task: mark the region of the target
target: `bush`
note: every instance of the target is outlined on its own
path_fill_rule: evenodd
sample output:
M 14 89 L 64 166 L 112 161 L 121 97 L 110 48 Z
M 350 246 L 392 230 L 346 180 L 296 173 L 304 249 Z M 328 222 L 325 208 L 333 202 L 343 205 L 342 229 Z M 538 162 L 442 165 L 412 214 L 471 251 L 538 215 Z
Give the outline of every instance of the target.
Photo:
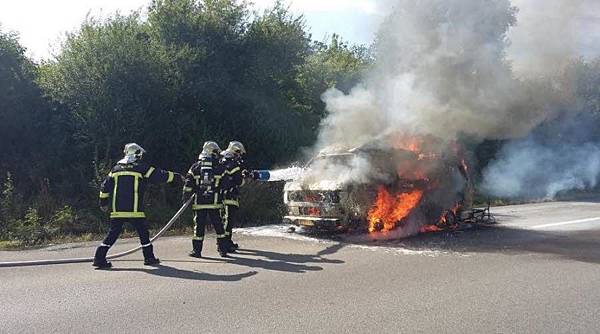
M 56 234 L 57 230 L 43 225 L 37 209 L 29 207 L 23 218 L 15 221 L 11 228 L 9 233 L 10 239 L 22 241 L 25 245 L 34 245 L 39 244 L 51 239 L 52 236 Z
M 71 206 L 65 204 L 65 206 L 56 211 L 53 216 L 49 219 L 48 225 L 54 229 L 59 233 L 64 234 L 69 234 L 73 233 L 78 234 L 87 231 L 86 227 L 78 224 L 78 217 Z
M 276 223 L 280 223 L 285 212 L 286 208 L 283 202 L 283 190 L 284 182 L 251 182 L 241 188 L 240 221 L 241 225 L 263 225 Z

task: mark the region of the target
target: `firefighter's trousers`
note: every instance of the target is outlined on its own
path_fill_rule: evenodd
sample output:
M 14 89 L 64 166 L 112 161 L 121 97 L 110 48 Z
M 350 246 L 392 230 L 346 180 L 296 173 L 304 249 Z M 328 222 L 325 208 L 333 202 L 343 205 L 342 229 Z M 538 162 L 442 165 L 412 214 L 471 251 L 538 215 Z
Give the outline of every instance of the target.
M 223 219 L 225 232 L 225 236 L 227 240 L 231 241 L 232 237 L 232 230 L 234 226 L 237 227 L 239 226 L 239 217 L 238 213 L 239 211 L 239 207 L 235 205 L 224 205 Z
M 147 223 L 145 218 L 112 218 L 110 221 L 110 227 L 107 235 L 100 246 L 97 249 L 95 257 L 96 261 L 102 262 L 106 260 L 106 255 L 108 251 L 114 244 L 122 231 L 124 224 L 128 222 L 133 225 L 137 232 L 141 243 L 144 257 L 146 260 L 150 259 L 154 259 L 153 247 L 150 241 L 149 233 Z
M 201 254 L 205 234 L 205 229 L 207 224 L 212 224 L 213 227 L 217 236 L 217 248 L 220 253 L 226 250 L 225 243 L 225 233 L 220 211 L 220 209 L 202 209 L 200 210 L 194 210 L 194 234 L 192 241 L 193 249 L 194 253 Z

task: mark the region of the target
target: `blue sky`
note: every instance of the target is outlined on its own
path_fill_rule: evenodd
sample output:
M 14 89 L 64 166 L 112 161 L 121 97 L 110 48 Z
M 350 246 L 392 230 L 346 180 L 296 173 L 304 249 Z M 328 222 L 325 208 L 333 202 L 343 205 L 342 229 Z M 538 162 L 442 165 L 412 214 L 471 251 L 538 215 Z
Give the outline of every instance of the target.
M 90 12 L 93 16 L 107 16 L 118 10 L 122 13 L 128 13 L 133 10 L 145 7 L 149 4 L 151 0 L 0 0 L 0 24 L 3 31 L 9 30 L 18 32 L 21 38 L 21 42 L 28 50 L 29 55 L 37 59 L 48 58 L 57 51 L 57 46 L 65 32 L 74 31 Z M 369 43 L 372 39 L 378 17 L 376 13 L 375 0 L 292 0 L 289 8 L 295 13 L 304 13 L 314 40 L 324 40 L 326 36 L 337 33 L 347 40 L 357 43 Z M 273 4 L 273 0 L 254 0 L 255 6 L 259 11 Z

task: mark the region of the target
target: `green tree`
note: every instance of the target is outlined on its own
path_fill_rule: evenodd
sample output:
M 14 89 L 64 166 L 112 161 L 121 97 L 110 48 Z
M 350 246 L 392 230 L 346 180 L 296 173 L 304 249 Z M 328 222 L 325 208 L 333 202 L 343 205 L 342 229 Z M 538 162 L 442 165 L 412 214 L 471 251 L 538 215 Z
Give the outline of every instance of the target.
M 12 174 L 3 184 L 1 220 L 12 220 L 11 226 L 0 224 L 8 234 L 21 239 L 33 231 L 46 231 L 43 237 L 36 237 L 28 242 L 37 242 L 56 233 L 82 233 L 102 230 L 100 213 L 96 208 L 97 185 L 119 155 L 123 143 L 137 141 L 149 150 L 148 160 L 166 168 L 183 171 L 196 157 L 203 141 L 215 140 L 223 145 L 232 140 L 240 140 L 247 145 L 251 166 L 266 168 L 298 158 L 302 148 L 313 144 L 324 109 L 320 96 L 328 88 L 350 89 L 371 61 L 367 48 L 350 46 L 335 35 L 329 45 L 312 42 L 303 17 L 291 14 L 281 0 L 263 13 L 253 12 L 246 1 L 222 0 L 153 0 L 146 18 L 134 13 L 127 16 L 117 15 L 101 20 L 88 17 L 79 29 L 67 35 L 56 58 L 37 65 L 29 60 L 14 34 L 0 34 L 0 138 L 6 149 L 0 150 L 0 175 Z M 273 192 L 277 187 L 255 186 L 244 194 L 269 201 L 245 208 L 255 221 L 279 216 L 281 196 Z M 147 203 L 152 217 L 168 218 L 178 203 L 178 196 L 168 196 L 164 190 L 151 189 L 154 194 Z M 264 205 L 265 210 L 256 210 L 256 205 Z
M 43 65 L 41 73 L 40 82 L 46 93 L 59 103 L 67 107 L 75 123 L 76 130 L 73 135 L 77 140 L 79 152 L 85 162 L 95 161 L 95 172 L 97 177 L 113 164 L 112 158 L 118 153 L 125 142 L 134 141 L 150 142 L 152 137 L 159 141 L 159 136 L 148 131 L 158 122 L 154 121 L 169 111 L 169 81 L 160 56 L 160 50 L 154 48 L 145 29 L 137 14 L 126 17 L 118 15 L 105 21 L 89 19 L 84 23 L 78 32 L 68 36 L 59 55 L 56 59 Z
M 17 35 L 13 33 L 3 33 L 0 29 L 0 142 L 3 146 L 0 150 L 0 175 L 6 175 L 6 171 L 12 171 L 16 177 L 32 176 L 29 162 L 39 158 L 40 146 L 44 141 L 39 132 L 44 125 L 48 111 L 39 89 L 35 83 L 36 67 L 25 55 L 25 49 L 19 44 Z M 42 130 L 42 134 L 47 132 Z
M 222 142 L 229 140 L 226 116 L 237 108 L 236 92 L 239 82 L 237 75 L 241 70 L 241 53 L 242 41 L 248 22 L 248 12 L 245 2 L 222 0 L 196 1 L 191 0 L 155 0 L 150 8 L 148 16 L 150 31 L 153 40 L 164 47 L 166 57 L 169 61 L 169 70 L 176 87 L 172 96 L 178 127 L 171 137 L 175 139 L 171 146 L 183 154 L 182 160 L 187 163 L 196 157 L 202 142 L 210 139 Z
M 372 54 L 372 50 L 362 45 L 351 45 L 346 42 L 338 35 L 334 34 L 328 44 L 320 42 L 314 42 L 312 49 L 313 51 L 302 66 L 302 68 L 297 78 L 300 89 L 299 97 L 297 103 L 306 111 L 315 113 L 321 116 L 325 115 L 325 106 L 321 98 L 322 94 L 328 89 L 334 87 L 345 92 L 347 92 L 358 83 L 374 61 Z

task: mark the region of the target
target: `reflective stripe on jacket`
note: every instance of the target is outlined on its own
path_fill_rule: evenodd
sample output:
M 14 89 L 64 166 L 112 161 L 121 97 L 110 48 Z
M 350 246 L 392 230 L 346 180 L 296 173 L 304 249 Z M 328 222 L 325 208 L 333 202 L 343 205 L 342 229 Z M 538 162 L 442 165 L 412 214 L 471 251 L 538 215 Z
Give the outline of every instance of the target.
M 244 176 L 246 169 L 243 159 L 233 156 L 224 156 L 221 162 L 225 169 L 223 180 L 223 188 L 225 189 L 223 192 L 223 201 L 224 205 L 228 205 L 239 206 L 239 199 L 240 195 L 239 190 L 245 181 Z
M 110 206 L 110 218 L 144 218 L 144 196 L 147 183 L 170 183 L 174 181 L 175 173 L 167 171 L 141 163 L 133 163 L 131 164 L 117 164 L 111 171 L 105 179 L 101 186 L 101 190 L 99 196 L 101 206 Z

